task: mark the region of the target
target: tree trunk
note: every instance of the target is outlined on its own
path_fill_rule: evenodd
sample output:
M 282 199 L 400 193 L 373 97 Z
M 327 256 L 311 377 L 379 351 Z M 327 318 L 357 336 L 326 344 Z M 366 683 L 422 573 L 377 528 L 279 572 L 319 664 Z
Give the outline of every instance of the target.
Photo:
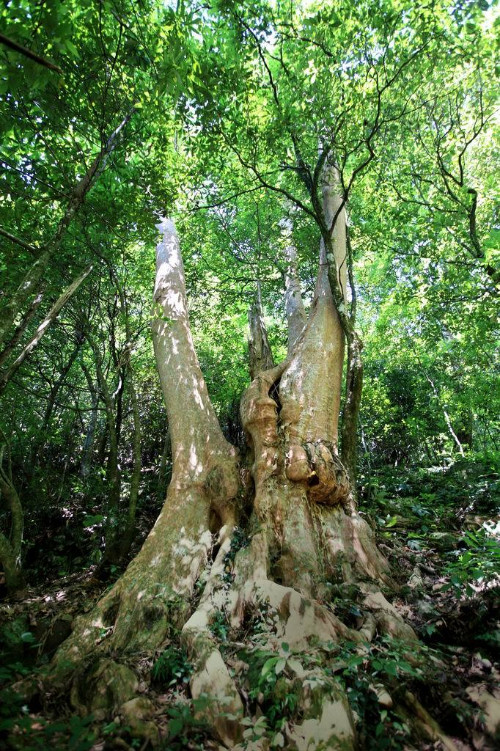
M 26 273 L 21 283 L 3 308 L 0 320 L 0 344 L 3 342 L 15 319 L 27 302 L 38 289 L 42 278 L 52 258 L 59 249 L 73 219 L 83 204 L 89 191 L 105 168 L 108 160 L 116 145 L 120 134 L 132 116 L 133 109 L 109 136 L 87 171 L 74 187 L 64 214 L 60 220 L 53 238 L 47 244 L 42 252 Z
M 99 711 L 114 717 L 138 689 L 134 672 L 115 662 L 126 654 L 132 663 L 134 654 L 153 654 L 178 636 L 177 627 L 194 668 L 189 685 L 193 699 L 209 695 L 204 714 L 216 738 L 228 748 L 243 749 L 241 742 L 251 705 L 244 706 L 241 697 L 254 690 L 245 673 L 231 674 L 213 625 L 224 617 L 232 643 L 248 647 L 249 662 L 257 649 L 282 657 L 279 693 L 255 700 L 263 713 L 267 702 L 278 704 L 283 718 L 283 743 L 290 749 L 352 749 L 357 747 L 353 716 L 343 686 L 325 673 L 320 660 L 306 658 L 344 639 L 357 645 L 361 655 L 376 632 L 393 635 L 417 649 L 415 634 L 381 593 L 381 584 L 391 587 L 388 564 L 376 547 L 371 528 L 357 512 L 346 473 L 337 455 L 338 417 L 342 370 L 343 338 L 325 263 L 320 263 L 314 300 L 305 328 L 285 362 L 257 374 L 241 399 L 241 416 L 249 446 L 248 468 L 238 472 L 238 453 L 222 436 L 196 356 L 189 328 L 182 261 L 173 223 L 162 221 L 163 240 L 158 246 L 153 333 L 155 350 L 172 438 L 173 473 L 163 510 L 141 550 L 120 579 L 91 612 L 77 620 L 73 634 L 59 650 L 54 661 L 52 679 L 65 687 L 71 678 L 73 704 L 82 711 Z M 347 626 L 334 612 L 334 597 L 354 597 L 360 613 L 355 626 Z M 241 513 L 243 492 L 253 508 L 249 518 Z M 191 599 L 197 581 L 204 588 L 198 603 Z M 291 704 L 279 703 L 288 693 L 296 698 Z
M 3 392 L 12 377 L 25 360 L 29 357 L 59 313 L 62 308 L 76 291 L 92 270 L 91 266 L 79 277 L 69 285 L 66 290 L 62 293 L 48 312 L 41 324 L 39 325 L 31 339 L 5 373 L 0 374 L 0 394 Z
M 33 442 L 30 454 L 30 470 L 32 476 L 35 469 L 39 462 L 45 447 L 47 439 L 47 434 L 58 394 L 64 383 L 80 351 L 82 343 L 79 338 L 67 361 L 61 370 L 57 379 L 53 384 L 50 390 L 47 403 L 41 425 L 38 434 L 39 438 Z
M 14 331 L 12 336 L 0 353 L 0 369 L 2 367 L 9 357 L 22 337 L 43 299 L 43 291 L 41 291 L 34 299 L 21 321 Z
M 10 532 L 8 536 L 0 532 L 0 562 L 3 566 L 5 575 L 5 583 L 9 592 L 14 592 L 24 587 L 24 578 L 22 570 L 21 551 L 23 539 L 24 521 L 24 515 L 21 501 L 9 475 L 2 467 L 3 447 L 0 453 L 0 493 L 1 503 L 10 511 L 11 525 Z
M 346 385 L 346 396 L 344 404 L 342 434 L 342 461 L 350 480 L 352 495 L 356 495 L 357 449 L 357 428 L 362 390 L 363 368 L 361 355 L 362 342 L 355 329 L 355 292 L 352 274 L 352 257 L 349 258 L 346 215 L 340 188 L 340 177 L 336 167 L 326 159 L 322 177 L 322 216 L 323 232 L 321 240 L 320 263 L 326 263 L 334 303 L 338 318 L 339 336 L 347 338 L 348 362 Z M 348 271 L 353 299 L 350 315 L 347 309 L 347 280 Z
M 288 337 L 288 356 L 290 357 L 293 351 L 295 345 L 303 331 L 306 323 L 306 315 L 302 299 L 300 283 L 297 271 L 297 253 L 291 237 L 291 222 L 285 219 L 282 223 L 282 228 L 287 244 L 285 248 L 285 255 L 287 263 L 287 270 L 285 280 L 285 308 L 287 321 Z
M 258 282 L 256 295 L 254 301 L 249 310 L 249 336 L 248 341 L 250 374 L 252 379 L 262 370 L 270 369 L 273 365 L 273 359 L 267 336 L 262 305 L 260 281 Z
M 117 423 L 114 401 L 109 389 L 101 361 L 101 356 L 97 344 L 91 335 L 87 334 L 87 338 L 93 352 L 95 361 L 97 380 L 101 396 L 104 402 L 109 449 L 106 466 L 106 490 L 107 494 L 105 508 L 106 513 L 105 534 L 106 543 L 104 556 L 99 565 L 99 571 L 101 575 L 107 573 L 108 565 L 118 563 L 120 559 L 119 548 L 118 514 L 121 492 L 121 471 L 119 465 Z
M 92 453 L 97 422 L 99 401 L 98 384 L 94 385 L 91 374 L 83 362 L 81 366 L 87 381 L 89 392 L 91 396 L 91 408 L 90 417 L 86 431 L 82 451 L 82 456 L 80 470 L 81 477 L 86 481 L 90 475 L 92 459 Z
M 153 338 L 161 384 L 167 407 L 172 444 L 173 474 L 163 509 L 141 550 L 109 593 L 101 600 L 91 621 L 85 615 L 77 624 L 73 635 L 59 652 L 56 661 L 59 674 L 67 672 L 67 660 L 74 661 L 93 651 L 99 641 L 99 652 L 106 653 L 111 642 L 121 650 L 156 649 L 166 641 L 174 624 L 182 623 L 190 608 L 190 596 L 212 548 L 212 530 L 234 527 L 235 511 L 234 499 L 240 488 L 237 451 L 224 439 L 215 415 L 196 356 L 189 326 L 184 284 L 184 273 L 177 235 L 173 223 L 166 220 L 160 225 L 164 240 L 158 245 Z M 109 629 L 108 640 L 102 640 L 102 629 Z
M 171 465 L 170 459 L 172 455 L 170 429 L 168 425 L 167 426 L 158 473 L 158 499 L 163 502 L 168 484 L 167 473 L 168 466 Z
M 132 449 L 132 459 L 133 463 L 130 481 L 130 486 L 127 516 L 124 532 L 121 536 L 120 555 L 121 560 L 124 560 L 128 554 L 134 538 L 135 532 L 135 523 L 140 484 L 142 464 L 141 443 L 142 434 L 138 399 L 134 381 L 134 376 L 132 366 L 129 359 L 127 367 L 128 371 L 128 379 L 127 379 L 132 409 L 133 432 Z

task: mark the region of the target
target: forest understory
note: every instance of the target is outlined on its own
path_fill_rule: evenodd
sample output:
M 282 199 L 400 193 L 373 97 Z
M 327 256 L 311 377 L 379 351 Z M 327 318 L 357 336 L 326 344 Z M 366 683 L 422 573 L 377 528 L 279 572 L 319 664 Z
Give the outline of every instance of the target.
M 315 650 L 266 652 L 259 643 L 268 615 L 264 605 L 247 616 L 243 630 L 235 633 L 222 609 L 209 626 L 237 682 L 252 719 L 244 733 L 249 748 L 271 728 L 272 748 L 286 747 L 286 726 L 280 724 L 298 699 L 290 689 L 280 692 L 280 677 L 320 663 L 325 681 L 336 679 L 346 687 L 354 711 L 360 749 L 442 749 L 493 751 L 498 745 L 500 722 L 500 606 L 498 574 L 498 527 L 494 527 L 499 501 L 500 478 L 490 467 L 458 462 L 450 468 L 436 467 L 426 470 L 379 470 L 364 484 L 361 505 L 375 530 L 379 547 L 388 558 L 397 589 L 387 598 L 419 637 L 420 645 L 414 654 L 399 640 L 378 635 L 361 655 L 355 643 L 332 644 L 319 653 Z M 41 582 L 0 605 L 2 701 L 0 705 L 0 735 L 2 747 L 13 749 L 71 749 L 77 751 L 116 749 L 222 749 L 203 716 L 203 700 L 193 701 L 189 686 L 192 666 L 177 632 L 164 649 L 152 655 L 128 655 L 123 664 L 136 670 L 138 685 L 129 712 L 104 717 L 101 708 L 79 715 L 70 710 L 67 697 L 37 692 L 27 704 L 18 681 L 39 681 L 59 644 L 69 635 L 74 618 L 90 611 L 111 584 L 97 580 L 94 567 L 54 580 L 44 580 L 43 570 L 33 569 L 31 579 Z M 354 626 L 361 615 L 356 587 L 332 593 L 330 606 L 345 623 Z M 411 720 L 415 711 L 406 694 L 411 694 L 427 712 L 417 730 Z M 222 576 L 230 582 L 235 550 L 226 555 Z M 155 519 L 143 510 L 138 524 L 145 533 Z M 122 698 L 119 684 L 109 688 L 118 703 Z M 242 530 L 236 538 L 235 546 L 246 544 Z

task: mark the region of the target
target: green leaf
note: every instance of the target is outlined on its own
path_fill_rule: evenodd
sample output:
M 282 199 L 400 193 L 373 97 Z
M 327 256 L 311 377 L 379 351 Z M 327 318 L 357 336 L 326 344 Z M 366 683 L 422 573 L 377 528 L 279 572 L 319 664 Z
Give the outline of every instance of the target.
M 279 658 L 281 659 L 278 659 L 275 665 L 275 674 L 278 675 L 284 670 L 287 663 L 287 660 L 283 658 Z

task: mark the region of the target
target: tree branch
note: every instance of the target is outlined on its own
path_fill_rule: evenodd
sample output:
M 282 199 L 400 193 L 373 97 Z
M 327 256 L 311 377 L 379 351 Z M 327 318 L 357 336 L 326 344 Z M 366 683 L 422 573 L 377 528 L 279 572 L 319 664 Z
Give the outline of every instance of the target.
M 61 75 L 63 74 L 63 71 L 57 66 L 41 56 L 2 34 L 0 34 L 0 43 L 18 53 L 32 60 L 38 64 L 51 70 Z

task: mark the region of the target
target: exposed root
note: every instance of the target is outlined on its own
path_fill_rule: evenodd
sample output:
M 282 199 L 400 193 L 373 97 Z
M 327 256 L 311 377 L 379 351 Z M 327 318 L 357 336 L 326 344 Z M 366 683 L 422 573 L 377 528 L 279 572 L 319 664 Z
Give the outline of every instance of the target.
M 292 748 L 302 751 L 310 751 L 314 749 L 327 749 L 347 751 L 354 748 L 356 744 L 354 721 L 346 696 L 339 686 L 337 688 L 331 687 L 327 691 L 321 682 L 315 691 L 308 691 L 309 684 L 305 683 L 306 690 L 302 692 L 300 703 L 305 715 L 305 719 L 291 729 L 287 735 Z M 316 698 L 313 693 L 319 694 Z M 309 680 L 314 679 L 312 675 Z
M 222 742 L 231 747 L 241 739 L 243 730 L 240 721 L 243 717 L 243 705 L 235 685 L 209 628 L 211 616 L 225 607 L 226 595 L 221 578 L 224 571 L 224 560 L 230 551 L 231 543 L 231 529 L 224 527 L 221 531 L 219 538 L 220 549 L 212 566 L 209 578 L 199 605 L 182 629 L 182 639 L 194 664 L 194 671 L 190 683 L 191 693 L 194 699 L 198 699 L 204 695 L 210 696 L 210 701 L 203 712 L 204 716 L 211 725 Z
M 366 578 L 383 583 L 390 587 L 394 586 L 389 574 L 389 564 L 376 545 L 373 531 L 365 520 L 355 511 L 349 515 L 343 508 L 329 509 L 324 509 L 320 507 L 318 511 L 323 536 L 331 567 L 334 573 L 338 572 L 339 579 L 344 582 L 351 583 Z
M 411 645 L 418 644 L 418 638 L 414 631 L 403 619 L 391 603 L 389 603 L 382 593 L 375 585 L 367 583 L 361 583 L 359 587 L 364 596 L 363 603 L 364 607 L 372 613 L 376 621 L 377 626 L 381 633 L 389 635 Z
M 404 703 L 408 706 L 412 713 L 412 722 L 422 731 L 424 735 L 435 741 L 440 742 L 447 751 L 458 751 L 457 747 L 453 742 L 443 731 L 438 724 L 425 709 L 411 692 L 406 691 L 404 695 Z

